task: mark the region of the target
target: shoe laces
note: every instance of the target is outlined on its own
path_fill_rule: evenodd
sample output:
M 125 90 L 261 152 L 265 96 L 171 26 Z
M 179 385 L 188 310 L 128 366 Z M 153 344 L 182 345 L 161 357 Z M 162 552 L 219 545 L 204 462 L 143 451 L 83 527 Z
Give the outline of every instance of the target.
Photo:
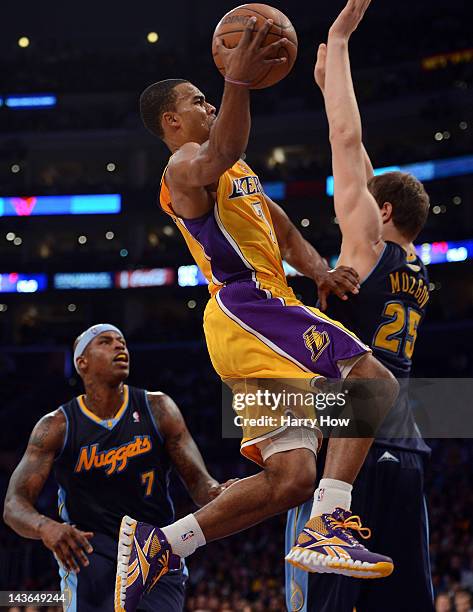
M 352 543 L 360 544 L 357 541 L 347 530 L 351 530 L 355 531 L 364 539 L 369 539 L 371 536 L 371 530 L 367 527 L 363 527 L 360 516 L 356 515 L 348 515 L 342 520 L 337 519 L 332 516 L 328 516 L 332 528 L 342 529 L 346 535 Z

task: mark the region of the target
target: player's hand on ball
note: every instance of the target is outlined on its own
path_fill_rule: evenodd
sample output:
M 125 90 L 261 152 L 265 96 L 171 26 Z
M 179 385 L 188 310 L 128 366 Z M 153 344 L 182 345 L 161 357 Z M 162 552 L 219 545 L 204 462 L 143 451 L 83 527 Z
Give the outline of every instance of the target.
M 266 46 L 261 47 L 272 25 L 272 20 L 266 20 L 264 24 L 252 39 L 252 34 L 254 29 L 256 18 L 249 18 L 249 22 L 242 35 L 238 45 L 233 49 L 229 49 L 225 47 L 221 38 L 216 38 L 216 49 L 224 64 L 225 70 L 225 77 L 232 80 L 249 84 L 258 80 L 264 72 L 268 70 L 268 66 L 283 63 L 288 59 L 285 57 L 271 57 L 282 47 L 287 46 L 288 42 L 287 38 L 282 38 L 275 42 Z
M 314 78 L 316 83 L 324 94 L 325 82 L 326 63 L 327 47 L 325 43 L 321 43 L 318 48 L 317 57 L 316 63 L 314 69 Z
M 238 478 L 234 478 L 226 481 L 225 483 L 213 485 L 210 490 L 209 493 L 210 499 L 214 499 L 220 495 L 221 493 L 233 484 L 239 480 Z
M 348 0 L 346 5 L 337 18 L 329 30 L 329 36 L 336 37 L 346 38 L 348 39 L 355 30 L 361 21 L 371 1 L 372 0 Z
M 325 311 L 327 307 L 327 299 L 330 294 L 334 294 L 344 301 L 348 299 L 347 293 L 359 294 L 359 274 L 353 269 L 346 266 L 341 266 L 334 269 L 320 274 L 315 278 L 317 285 L 321 311 Z
M 40 527 L 40 536 L 45 546 L 52 551 L 65 570 L 76 573 L 80 571 L 79 562 L 85 567 L 89 565 L 89 561 L 85 553 L 93 553 L 93 548 L 88 540 L 95 535 L 91 532 L 85 532 L 78 529 L 75 526 L 50 520 L 46 520 Z

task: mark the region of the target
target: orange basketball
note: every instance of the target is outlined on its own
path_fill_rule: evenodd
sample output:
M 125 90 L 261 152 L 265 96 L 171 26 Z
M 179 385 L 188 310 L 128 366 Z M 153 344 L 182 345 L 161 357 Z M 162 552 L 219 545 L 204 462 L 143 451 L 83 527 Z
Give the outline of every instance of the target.
M 266 37 L 262 46 L 266 46 L 282 38 L 287 38 L 289 42 L 287 46 L 279 49 L 274 57 L 287 57 L 287 61 L 281 64 L 270 65 L 264 75 L 251 85 L 250 89 L 261 89 L 271 86 L 283 79 L 291 70 L 296 60 L 298 44 L 296 32 L 289 19 L 280 10 L 264 4 L 251 3 L 239 6 L 229 12 L 221 19 L 216 28 L 213 36 L 212 51 L 215 63 L 220 72 L 225 76 L 225 69 L 216 49 L 215 38 L 220 37 L 227 48 L 233 48 L 237 46 L 250 18 L 254 17 L 258 18 L 254 27 L 254 32 L 258 31 L 267 19 L 273 19 L 273 24 Z

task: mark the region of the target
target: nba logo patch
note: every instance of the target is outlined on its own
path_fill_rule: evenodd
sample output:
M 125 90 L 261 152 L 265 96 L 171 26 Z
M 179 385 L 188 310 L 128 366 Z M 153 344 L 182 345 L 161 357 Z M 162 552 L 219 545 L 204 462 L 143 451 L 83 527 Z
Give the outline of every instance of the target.
M 133 419 L 133 422 L 138 423 L 140 422 L 140 416 L 138 412 L 136 411 L 134 411 L 132 415 Z
M 184 542 L 190 540 L 195 535 L 193 530 L 191 530 L 181 535 L 181 540 Z
M 325 489 L 323 487 L 322 489 L 318 489 L 317 496 L 317 501 L 320 502 L 323 500 L 324 496 Z

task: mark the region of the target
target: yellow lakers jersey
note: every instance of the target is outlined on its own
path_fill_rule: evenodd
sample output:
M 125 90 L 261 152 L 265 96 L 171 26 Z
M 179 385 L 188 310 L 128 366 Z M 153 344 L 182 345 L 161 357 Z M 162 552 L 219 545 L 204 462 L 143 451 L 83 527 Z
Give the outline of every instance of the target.
M 162 209 L 170 215 L 183 235 L 194 259 L 209 283 L 209 290 L 212 296 L 224 285 L 236 281 L 253 281 L 258 288 L 284 295 L 291 291 L 287 285 L 280 252 L 268 206 L 265 199 L 260 180 L 246 163 L 240 160 L 224 173 L 219 179 L 215 206 L 203 216 L 195 219 L 184 219 L 174 214 L 169 190 L 166 184 L 164 171 L 161 183 L 160 202 Z

